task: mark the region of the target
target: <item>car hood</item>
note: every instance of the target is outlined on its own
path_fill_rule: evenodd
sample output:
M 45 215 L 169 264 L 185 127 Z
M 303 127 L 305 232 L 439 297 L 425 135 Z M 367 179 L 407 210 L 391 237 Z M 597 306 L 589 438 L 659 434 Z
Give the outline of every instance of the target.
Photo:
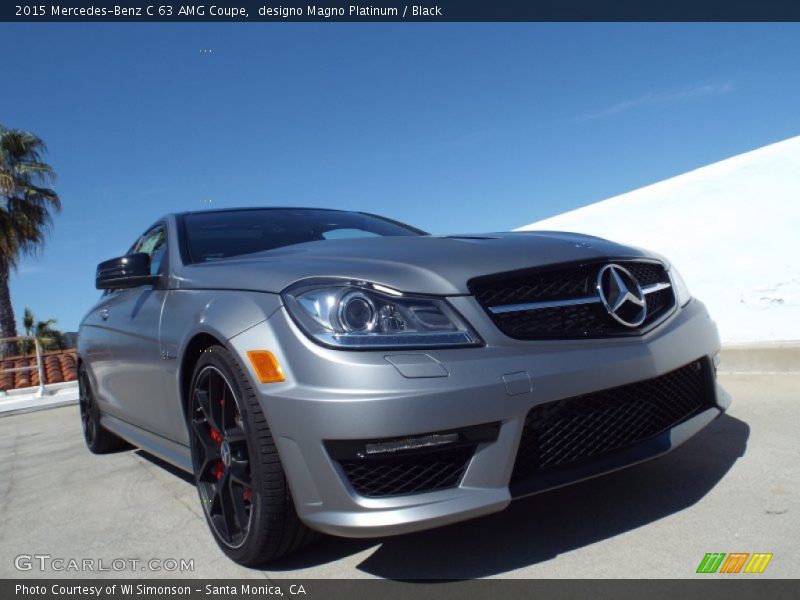
M 185 266 L 176 273 L 175 286 L 181 289 L 246 289 L 278 293 L 299 280 L 316 277 L 334 277 L 371 281 L 409 293 L 445 295 L 470 294 L 467 285 L 470 279 L 485 275 L 564 262 L 581 261 L 602 258 L 626 258 L 643 256 L 642 250 L 579 234 L 559 232 L 516 232 L 481 235 L 386 237 L 315 241 L 252 254 Z

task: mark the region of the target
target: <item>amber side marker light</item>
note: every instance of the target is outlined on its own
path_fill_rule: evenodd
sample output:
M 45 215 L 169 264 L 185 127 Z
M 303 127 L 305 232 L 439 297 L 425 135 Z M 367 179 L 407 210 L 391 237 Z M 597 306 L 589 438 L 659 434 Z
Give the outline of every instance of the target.
M 285 381 L 285 377 L 279 362 L 270 351 L 262 350 L 247 351 L 247 355 L 258 378 L 261 383 L 275 383 Z

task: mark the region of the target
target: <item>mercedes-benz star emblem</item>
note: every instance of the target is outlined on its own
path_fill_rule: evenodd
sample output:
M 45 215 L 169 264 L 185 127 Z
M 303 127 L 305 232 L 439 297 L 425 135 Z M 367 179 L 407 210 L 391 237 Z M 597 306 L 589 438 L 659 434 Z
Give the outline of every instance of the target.
M 628 270 L 616 264 L 610 264 L 603 267 L 600 271 L 597 278 L 597 288 L 601 301 L 610 315 L 620 323 L 628 327 L 637 327 L 643 323 L 647 314 L 646 298 L 639 283 Z
M 221 445 L 220 452 L 221 458 L 225 467 L 229 468 L 231 464 L 231 452 L 230 447 L 227 441 L 223 441 Z

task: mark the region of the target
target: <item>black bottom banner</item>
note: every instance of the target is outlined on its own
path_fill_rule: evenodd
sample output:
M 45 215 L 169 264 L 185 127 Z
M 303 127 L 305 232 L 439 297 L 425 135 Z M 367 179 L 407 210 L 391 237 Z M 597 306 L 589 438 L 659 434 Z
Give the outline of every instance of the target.
M 379 600 L 463 600 L 473 598 L 491 600 L 495 598 L 525 599 L 554 598 L 561 600 L 579 599 L 650 600 L 706 600 L 710 598 L 724 598 L 728 600 L 750 600 L 759 596 L 773 600 L 795 599 L 800 597 L 800 580 L 747 579 L 734 581 L 718 578 L 705 580 L 494 580 L 443 582 L 403 582 L 379 580 L 270 580 L 266 579 L 244 580 L 225 579 L 215 580 L 146 580 L 123 579 L 115 580 L 0 580 L 0 597 L 4 600 L 31 598 L 50 598 L 54 600 L 82 600 L 91 598 L 101 600 L 129 599 L 156 600 L 179 598 L 183 600 L 228 600 L 244 598 L 291 598 L 302 600 L 374 599 Z

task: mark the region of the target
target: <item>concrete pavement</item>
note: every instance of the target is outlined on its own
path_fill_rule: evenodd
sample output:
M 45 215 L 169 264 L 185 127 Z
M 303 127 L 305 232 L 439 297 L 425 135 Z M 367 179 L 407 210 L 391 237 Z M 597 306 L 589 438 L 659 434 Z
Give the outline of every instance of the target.
M 723 384 L 733 397 L 733 408 L 694 439 L 666 457 L 597 479 L 516 502 L 503 513 L 431 531 L 394 538 L 357 541 L 325 537 L 314 546 L 263 569 L 244 569 L 231 562 L 218 550 L 206 528 L 195 490 L 189 479 L 142 453 L 134 451 L 95 457 L 84 448 L 76 406 L 0 418 L 0 577 L 100 576 L 325 578 L 376 577 L 396 579 L 502 577 L 605 577 L 692 578 L 705 552 L 770 552 L 775 555 L 762 577 L 800 577 L 800 422 L 800 375 L 775 375 L 722 375 Z M 81 573 L 44 570 L 18 571 L 14 565 L 17 555 L 47 554 L 53 558 L 102 560 L 107 568 L 114 560 L 193 559 L 193 572 L 124 570 L 120 572 Z

